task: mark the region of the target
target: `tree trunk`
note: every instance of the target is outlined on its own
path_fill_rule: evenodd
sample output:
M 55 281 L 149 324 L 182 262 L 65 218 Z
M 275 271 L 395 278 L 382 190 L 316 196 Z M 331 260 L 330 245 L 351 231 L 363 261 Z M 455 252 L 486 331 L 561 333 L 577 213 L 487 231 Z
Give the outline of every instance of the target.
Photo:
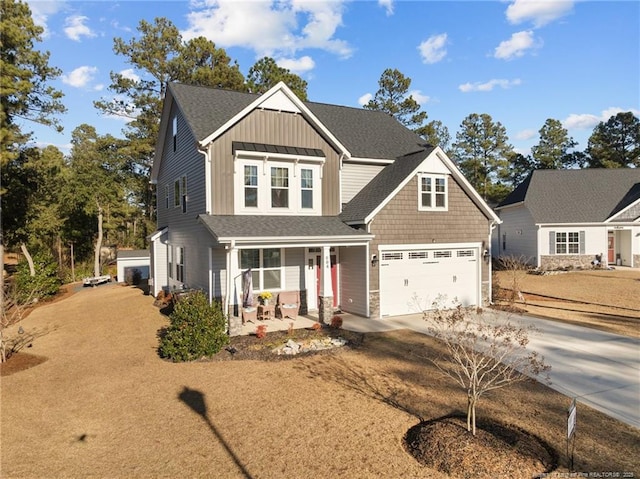
M 96 241 L 94 256 L 94 276 L 100 276 L 101 271 L 100 264 L 101 249 L 102 245 L 103 235 L 103 216 L 102 209 L 98 204 L 98 235 Z
M 21 243 L 20 248 L 21 246 L 21 250 L 27 261 L 29 266 L 30 276 L 33 277 L 35 276 L 35 269 L 34 265 L 33 260 L 29 252 L 25 243 Z
M 72 282 L 75 282 L 75 273 L 74 254 L 74 250 L 73 241 L 70 245 L 70 251 L 71 259 L 70 257 L 71 263 L 71 274 Z

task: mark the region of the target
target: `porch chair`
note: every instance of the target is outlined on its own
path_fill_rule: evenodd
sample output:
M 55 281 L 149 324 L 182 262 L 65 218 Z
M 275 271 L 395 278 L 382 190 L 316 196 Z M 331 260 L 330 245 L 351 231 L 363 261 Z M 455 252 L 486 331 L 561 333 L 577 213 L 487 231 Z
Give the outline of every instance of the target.
M 280 317 L 284 319 L 288 317 L 296 321 L 300 306 L 299 291 L 287 291 L 279 293 L 278 298 L 277 305 L 280 312 Z

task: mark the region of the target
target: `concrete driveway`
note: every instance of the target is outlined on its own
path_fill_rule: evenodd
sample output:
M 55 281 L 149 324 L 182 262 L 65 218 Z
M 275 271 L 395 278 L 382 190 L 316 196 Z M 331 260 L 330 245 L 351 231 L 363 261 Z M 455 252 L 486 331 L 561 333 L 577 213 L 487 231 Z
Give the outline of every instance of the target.
M 546 363 L 552 366 L 550 376 L 552 383 L 550 387 L 578 401 L 636 428 L 640 428 L 640 340 L 556 321 L 542 319 L 524 315 L 510 315 L 512 323 L 535 326 L 540 332 L 530 336 L 529 348 L 543 355 Z M 345 315 L 343 325 L 345 329 L 364 332 L 385 331 L 404 328 L 427 334 L 427 324 L 420 315 L 409 315 L 391 319 L 377 320 L 356 317 Z M 497 313 L 505 318 L 506 314 Z

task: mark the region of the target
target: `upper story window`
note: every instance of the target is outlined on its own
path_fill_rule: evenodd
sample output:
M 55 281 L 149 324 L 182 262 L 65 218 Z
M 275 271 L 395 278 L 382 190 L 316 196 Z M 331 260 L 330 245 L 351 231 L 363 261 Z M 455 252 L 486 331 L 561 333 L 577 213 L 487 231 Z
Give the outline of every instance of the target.
M 175 115 L 172 120 L 172 137 L 173 151 L 175 152 L 177 148 L 177 134 L 178 130 L 177 123 L 177 115 Z
M 444 175 L 418 174 L 419 187 L 418 194 L 419 195 L 418 204 L 418 209 L 422 211 L 439 210 L 446 211 L 448 207 L 447 177 Z
M 185 175 L 175 180 L 174 185 L 174 207 L 182 207 L 182 212 L 185 213 L 187 212 L 187 180 Z M 167 200 L 168 203 L 168 197 Z
M 324 155 L 320 150 L 234 142 L 234 177 L 235 205 L 234 209 L 236 214 L 311 215 L 321 215 L 322 195 L 322 171 L 325 159 Z M 270 151 L 256 150 L 261 147 Z
M 289 168 L 285 167 L 271 167 L 271 208 L 289 208 Z
M 165 185 L 165 207 L 168 209 L 170 206 L 170 189 L 169 185 Z

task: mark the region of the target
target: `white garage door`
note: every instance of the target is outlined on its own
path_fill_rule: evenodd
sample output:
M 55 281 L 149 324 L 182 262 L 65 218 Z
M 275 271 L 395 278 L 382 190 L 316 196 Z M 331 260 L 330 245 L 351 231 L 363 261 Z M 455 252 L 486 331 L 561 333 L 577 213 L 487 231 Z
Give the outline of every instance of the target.
M 445 307 L 460 303 L 464 306 L 478 305 L 479 266 L 478 247 L 469 248 L 382 251 L 380 255 L 380 306 L 381 316 L 392 316 L 417 313 L 425 309 L 432 309 L 432 302 L 443 299 Z

